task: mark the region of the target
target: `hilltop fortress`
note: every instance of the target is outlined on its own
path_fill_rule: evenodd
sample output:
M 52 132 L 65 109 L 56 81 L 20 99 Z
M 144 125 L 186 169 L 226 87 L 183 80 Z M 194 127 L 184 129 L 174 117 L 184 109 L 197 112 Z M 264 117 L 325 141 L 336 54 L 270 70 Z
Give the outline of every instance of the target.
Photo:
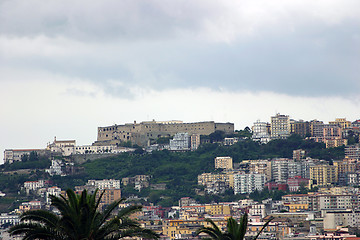
M 208 135 L 218 130 L 228 133 L 234 133 L 234 123 L 215 123 L 214 121 L 210 121 L 190 123 L 183 123 L 183 121 L 154 121 L 146 121 L 138 123 L 135 120 L 134 123 L 127 123 L 123 125 L 115 125 L 104 127 L 98 127 L 97 141 L 93 144 L 99 145 L 107 144 L 116 145 L 122 142 L 130 141 L 131 143 L 140 145 L 141 146 L 146 146 L 150 144 L 151 140 L 155 140 L 161 137 L 171 137 L 180 132 L 188 133 L 190 135 Z

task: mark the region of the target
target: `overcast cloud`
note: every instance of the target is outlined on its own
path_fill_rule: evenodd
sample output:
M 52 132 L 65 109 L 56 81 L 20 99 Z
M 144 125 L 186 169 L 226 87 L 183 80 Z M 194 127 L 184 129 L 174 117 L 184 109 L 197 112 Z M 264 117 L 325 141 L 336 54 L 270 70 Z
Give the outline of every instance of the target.
M 60 1 L 20 0 L 0 0 L 0 36 L 1 132 L 0 149 L 22 147 L 40 147 L 55 136 L 78 139 L 81 144 L 94 142 L 96 135 L 96 126 L 153 119 L 163 120 L 176 119 L 187 121 L 198 121 L 209 120 L 234 122 L 237 129 L 251 125 L 257 118 L 267 122 L 275 112 L 289 114 L 292 118 L 309 120 L 315 118 L 328 121 L 338 117 L 346 117 L 350 120 L 359 119 L 360 65 L 360 0 L 271 0 L 223 0 L 175 1 L 145 0 Z

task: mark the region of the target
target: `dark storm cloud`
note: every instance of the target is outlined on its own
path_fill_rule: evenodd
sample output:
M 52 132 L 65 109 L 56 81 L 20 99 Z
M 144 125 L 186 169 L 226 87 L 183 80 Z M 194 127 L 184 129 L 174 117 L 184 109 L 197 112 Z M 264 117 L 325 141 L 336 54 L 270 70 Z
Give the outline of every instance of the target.
M 220 2 L 214 1 L 149 1 L 127 0 L 119 2 L 109 0 L 90 3 L 86 1 L 16 1 L 0 1 L 0 45 L 0 57 L 6 66 L 13 69 L 22 68 L 48 72 L 70 78 L 79 78 L 96 84 L 109 94 L 125 98 L 133 97 L 130 89 L 137 88 L 163 89 L 206 87 L 239 91 L 267 91 L 304 96 L 327 96 L 338 95 L 345 96 L 359 93 L 360 85 L 360 24 L 359 1 L 307 1 L 295 1 L 291 2 L 275 1 L 265 4 L 262 0 L 237 2 L 229 1 Z

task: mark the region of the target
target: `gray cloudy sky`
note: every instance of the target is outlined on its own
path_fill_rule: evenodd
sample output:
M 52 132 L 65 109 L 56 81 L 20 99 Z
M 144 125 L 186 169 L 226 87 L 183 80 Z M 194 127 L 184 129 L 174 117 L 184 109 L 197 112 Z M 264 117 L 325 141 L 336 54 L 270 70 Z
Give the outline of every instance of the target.
M 266 121 L 277 112 L 290 115 L 294 119 L 320 119 L 326 121 L 332 120 L 336 117 L 346 117 L 350 120 L 359 119 L 360 98 L 360 1 L 356 0 L 228 0 L 168 1 L 152 0 L 52 1 L 28 0 L 0 0 L 0 76 L 1 88 L 0 151 L 6 148 L 28 148 L 43 147 L 56 136 L 63 139 L 76 139 L 79 144 L 89 144 L 96 140 L 96 130 L 98 126 L 153 119 L 195 121 L 209 120 L 234 122 L 237 129 L 249 126 L 258 119 Z

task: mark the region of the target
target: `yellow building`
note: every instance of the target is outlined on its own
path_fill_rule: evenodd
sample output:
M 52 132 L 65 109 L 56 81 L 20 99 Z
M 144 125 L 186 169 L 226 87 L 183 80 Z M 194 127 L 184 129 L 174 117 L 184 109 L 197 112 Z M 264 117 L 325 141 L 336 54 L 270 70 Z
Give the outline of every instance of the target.
M 215 169 L 221 168 L 222 169 L 230 170 L 233 169 L 233 159 L 230 157 L 216 157 L 215 160 Z
M 225 185 L 231 188 L 234 188 L 234 173 L 230 172 L 226 173 L 204 173 L 200 175 L 198 175 L 198 185 L 202 185 L 206 186 L 216 181 L 226 182 L 225 183 Z
M 337 182 L 336 167 L 337 166 L 331 165 L 326 165 L 324 164 L 320 165 L 310 166 L 310 183 L 313 187 L 316 186 L 324 186 L 331 185 Z
M 330 121 L 329 124 L 333 125 L 337 125 L 341 127 L 343 129 L 350 128 L 351 124 L 351 121 L 347 121 L 346 118 L 336 118 L 335 121 Z
M 284 205 L 288 207 L 289 207 L 289 212 L 296 212 L 303 211 L 307 211 L 309 207 L 309 204 L 301 203 L 285 203 Z
M 339 187 L 323 187 L 319 188 L 318 192 L 321 193 L 323 193 L 331 195 L 342 195 L 351 193 L 353 191 L 353 187 L 343 186 Z
M 205 207 L 205 212 L 213 216 L 216 215 L 230 215 L 230 207 L 229 205 L 215 204 L 206 204 Z
M 340 137 L 334 137 L 336 138 L 325 139 L 322 141 L 326 144 L 326 148 L 333 148 L 345 145 L 346 147 L 348 142 L 348 140 L 347 139 L 343 139 Z

